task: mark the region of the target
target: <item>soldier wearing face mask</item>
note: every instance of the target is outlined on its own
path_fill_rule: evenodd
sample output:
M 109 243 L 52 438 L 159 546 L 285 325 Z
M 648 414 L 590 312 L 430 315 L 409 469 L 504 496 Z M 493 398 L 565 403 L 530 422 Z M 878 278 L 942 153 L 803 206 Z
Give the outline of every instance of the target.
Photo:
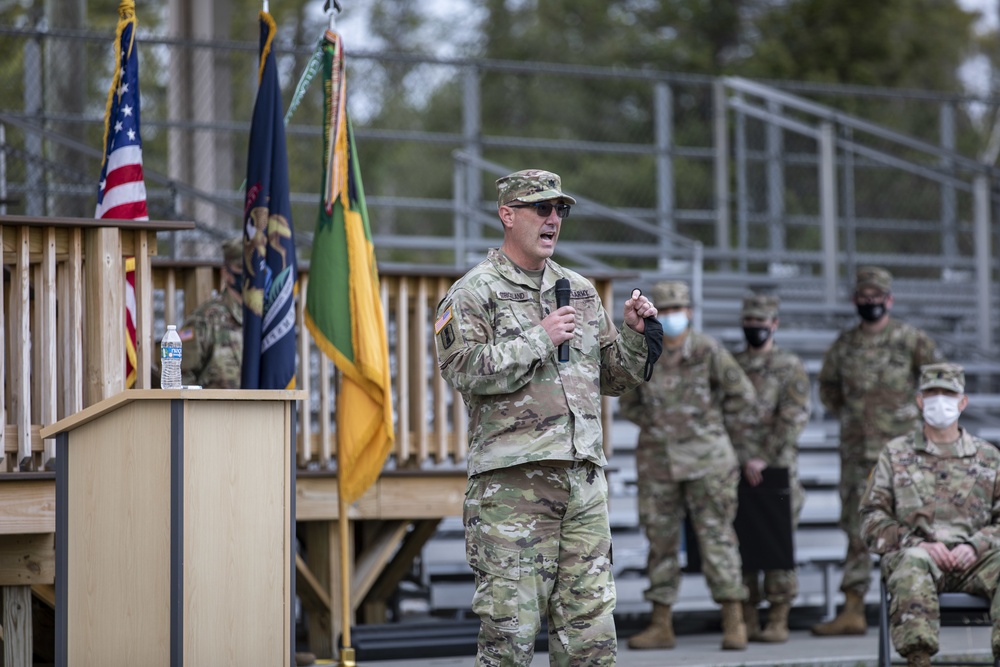
M 943 361 L 932 339 L 922 331 L 889 316 L 894 301 L 891 290 L 892 275 L 886 270 L 878 267 L 859 267 L 853 300 L 861 320 L 860 324 L 840 334 L 826 354 L 819 376 L 819 391 L 822 404 L 840 420 L 840 483 L 841 513 L 840 526 L 848 535 L 848 546 L 841 588 L 845 595 L 845 608 L 831 621 L 813 626 L 812 633 L 818 635 L 864 634 L 868 628 L 864 613 L 864 598 L 870 584 L 871 560 L 860 531 L 859 502 L 870 472 L 885 443 L 920 426 L 920 414 L 912 399 L 922 366 Z
M 804 492 L 797 475 L 798 438 L 808 421 L 810 413 L 809 379 L 801 361 L 796 355 L 776 347 L 774 336 L 779 324 L 778 311 L 779 301 L 776 296 L 754 294 L 744 298 L 741 312 L 743 331 L 748 346 L 734 357 L 755 387 L 757 398 L 757 410 L 744 440 L 738 444 L 737 452 L 746 482 L 752 486 L 759 486 L 763 480 L 763 471 L 768 468 L 788 469 L 791 492 L 793 531 L 804 502 Z M 764 589 L 761 595 L 759 572 L 745 573 L 744 580 L 750 596 L 742 609 L 749 640 L 756 642 L 785 642 L 788 638 L 788 615 L 798 590 L 796 570 L 766 570 L 763 577 Z M 767 626 L 761 630 L 757 608 L 763 596 L 769 603 Z
M 755 421 L 753 386 L 729 352 L 713 338 L 691 329 L 692 306 L 687 284 L 679 282 L 662 282 L 654 286 L 650 295 L 663 327 L 663 351 L 652 379 L 619 398 L 621 413 L 641 428 L 636 452 L 639 518 L 650 544 L 647 564 L 650 584 L 644 596 L 654 604 L 651 623 L 644 631 L 630 638 L 628 645 L 634 649 L 673 648 L 672 608 L 677 598 L 680 583 L 679 548 L 685 512 L 689 512 L 701 552 L 704 573 L 714 600 L 722 606 L 723 649 L 745 650 L 747 639 L 741 608 L 747 594 L 742 578 L 742 564 L 733 523 L 737 508 L 738 462 L 732 443 L 743 443 L 745 430 Z
M 892 601 L 889 623 L 892 642 L 910 667 L 930 667 L 930 657 L 938 651 L 939 616 L 938 592 L 964 592 L 992 599 L 993 614 L 992 654 L 1000 659 L 1000 621 L 998 617 L 1000 570 L 1000 449 L 960 428 L 958 418 L 970 400 L 964 393 L 964 370 L 956 364 L 934 364 L 923 367 L 916 403 L 923 413 L 923 426 L 888 443 L 881 453 L 861 503 L 862 535 L 872 551 L 882 555 L 881 568 Z

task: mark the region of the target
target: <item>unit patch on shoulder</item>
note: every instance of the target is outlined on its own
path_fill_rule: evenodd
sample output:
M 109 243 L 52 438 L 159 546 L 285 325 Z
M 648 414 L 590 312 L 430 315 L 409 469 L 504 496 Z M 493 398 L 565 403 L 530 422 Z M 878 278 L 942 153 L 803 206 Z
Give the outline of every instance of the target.
M 448 322 L 440 333 L 441 342 L 443 349 L 449 349 L 451 345 L 455 342 L 455 338 L 453 330 L 453 322 Z
M 179 337 L 182 342 L 188 342 L 194 339 L 194 333 L 193 328 L 189 327 L 181 329 L 177 331 Z

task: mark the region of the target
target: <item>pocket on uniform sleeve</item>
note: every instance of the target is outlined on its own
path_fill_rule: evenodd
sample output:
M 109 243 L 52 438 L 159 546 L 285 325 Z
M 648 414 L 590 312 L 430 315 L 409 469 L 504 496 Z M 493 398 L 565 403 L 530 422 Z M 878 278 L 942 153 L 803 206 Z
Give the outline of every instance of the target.
M 476 588 L 472 604 L 472 611 L 484 622 L 503 632 L 515 633 L 518 628 L 519 593 L 518 582 L 520 571 L 519 560 L 520 550 L 501 547 L 487 541 L 474 537 L 466 541 L 467 561 L 475 574 Z

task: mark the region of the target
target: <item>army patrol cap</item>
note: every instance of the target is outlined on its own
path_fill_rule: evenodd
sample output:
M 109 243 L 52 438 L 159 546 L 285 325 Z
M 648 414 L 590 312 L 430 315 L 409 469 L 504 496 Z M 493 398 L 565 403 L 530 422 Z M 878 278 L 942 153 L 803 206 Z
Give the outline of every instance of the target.
M 243 252 L 244 246 L 242 237 L 236 237 L 222 242 L 223 259 L 226 264 L 238 264 L 242 265 L 243 257 Z
M 919 388 L 920 392 L 932 388 L 940 388 L 960 394 L 964 394 L 965 386 L 964 368 L 958 364 L 948 363 L 939 363 L 921 366 Z
M 744 298 L 741 311 L 741 318 L 755 318 L 765 320 L 773 319 L 777 318 L 780 300 L 776 295 L 758 294 L 751 294 Z
M 689 287 L 686 283 L 675 281 L 664 281 L 656 284 L 652 287 L 650 297 L 655 307 L 661 309 L 676 307 L 691 307 Z
M 889 293 L 891 290 L 892 276 L 890 272 L 884 268 L 872 266 L 866 266 L 857 268 L 856 279 L 856 291 L 864 287 L 872 287 L 877 289 L 884 293 Z
M 516 172 L 503 177 L 496 181 L 498 192 L 498 208 L 514 201 L 529 203 L 539 202 L 554 199 L 561 199 L 570 204 L 576 204 L 576 200 L 561 191 L 561 178 L 556 174 L 548 171 L 533 169 L 529 169 Z

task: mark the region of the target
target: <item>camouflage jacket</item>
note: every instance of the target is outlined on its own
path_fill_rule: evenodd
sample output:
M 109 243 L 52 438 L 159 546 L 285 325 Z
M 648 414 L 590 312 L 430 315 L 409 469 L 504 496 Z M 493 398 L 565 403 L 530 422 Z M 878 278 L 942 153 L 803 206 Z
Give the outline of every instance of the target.
M 540 290 L 498 249 L 491 249 L 487 258 L 453 285 L 436 310 L 435 335 L 440 370 L 447 383 L 463 395 L 469 411 L 469 475 L 546 459 L 585 459 L 603 467 L 607 463 L 604 452 L 600 394 L 618 396 L 642 381 L 647 351 L 644 336 L 627 327 L 619 334 L 591 282 L 547 259 Z M 576 326 L 568 363 L 557 363 L 556 348 L 540 321 L 556 308 L 555 281 L 567 277 L 572 287 L 570 303 L 576 310 Z
M 1000 548 L 1000 480 L 998 474 L 1000 451 L 993 444 L 968 434 L 963 428 L 958 442 L 941 445 L 925 440 L 921 428 L 888 443 L 879 456 L 860 506 L 862 517 L 862 535 L 872 552 L 883 554 L 916 545 L 926 540 L 940 541 L 950 548 L 968 542 L 981 556 L 986 550 Z
M 841 455 L 849 458 L 875 460 L 886 442 L 921 426 L 920 412 L 914 400 L 921 365 L 944 361 L 932 339 L 924 332 L 898 320 L 890 319 L 886 327 L 875 335 L 866 335 L 859 325 L 841 333 L 826 354 L 819 376 L 820 397 L 824 406 L 840 420 Z
M 748 349 L 737 353 L 734 357 L 754 386 L 757 396 L 756 411 L 751 423 L 747 425 L 745 437 L 737 451 L 741 464 L 752 458 L 760 458 L 770 466 L 788 468 L 794 476 L 797 465 L 798 440 L 810 417 L 810 389 L 808 376 L 801 361 L 795 354 L 782 350 L 775 345 L 769 351 L 752 355 Z
M 737 464 L 733 443 L 740 445 L 746 440 L 746 426 L 754 421 L 755 394 L 753 386 L 729 352 L 711 337 L 693 330 L 688 333 L 679 352 L 672 354 L 665 350 L 650 381 L 622 396 L 619 403 L 622 415 L 640 427 L 636 464 L 667 466 L 671 479 L 678 481 L 700 478 L 709 473 L 730 470 Z
M 186 385 L 198 385 L 209 388 L 239 389 L 241 384 L 241 366 L 243 342 L 242 320 L 243 310 L 242 304 L 227 291 L 199 305 L 178 331 L 182 344 L 182 382 Z

